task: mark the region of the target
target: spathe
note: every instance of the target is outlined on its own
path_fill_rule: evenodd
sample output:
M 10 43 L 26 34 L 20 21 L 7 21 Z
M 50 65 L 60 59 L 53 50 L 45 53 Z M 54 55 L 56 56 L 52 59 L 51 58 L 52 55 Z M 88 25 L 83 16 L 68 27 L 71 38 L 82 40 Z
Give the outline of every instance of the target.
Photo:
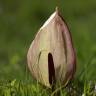
M 76 58 L 72 42 L 72 39 L 70 33 L 66 24 L 65 23 L 65 22 L 59 13 L 59 12 L 57 9 L 44 24 L 39 30 L 28 51 L 27 58 L 28 62 L 28 66 L 31 72 L 33 77 L 41 83 L 46 86 L 51 87 L 51 86 L 55 80 L 55 82 L 60 81 L 61 83 L 62 84 L 66 84 L 73 76 L 75 72 L 76 66 Z

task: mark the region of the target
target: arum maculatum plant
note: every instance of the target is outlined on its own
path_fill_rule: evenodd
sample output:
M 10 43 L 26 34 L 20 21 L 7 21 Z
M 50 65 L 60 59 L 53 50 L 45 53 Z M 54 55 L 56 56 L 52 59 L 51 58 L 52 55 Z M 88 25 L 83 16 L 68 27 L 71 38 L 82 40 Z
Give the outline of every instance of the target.
M 33 41 L 28 51 L 27 57 L 28 61 L 28 66 L 32 74 L 33 78 L 34 78 L 40 82 L 42 84 L 50 88 L 51 88 L 54 83 L 59 82 L 64 85 L 65 85 L 70 81 L 68 80 L 72 79 L 75 72 L 76 66 L 76 58 L 73 46 L 72 41 L 71 35 L 67 26 L 65 22 L 59 12 L 57 8 L 56 10 L 44 24 L 39 30 L 36 35 L 36 36 Z

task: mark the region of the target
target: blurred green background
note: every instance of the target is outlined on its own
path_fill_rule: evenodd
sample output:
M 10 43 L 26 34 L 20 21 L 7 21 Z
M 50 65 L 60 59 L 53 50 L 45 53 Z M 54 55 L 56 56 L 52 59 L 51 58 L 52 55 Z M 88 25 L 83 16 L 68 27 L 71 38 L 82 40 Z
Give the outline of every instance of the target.
M 26 75 L 27 68 L 26 70 L 27 61 L 26 57 L 28 49 L 31 43 L 34 38 L 36 33 L 38 30 L 42 25 L 54 11 L 56 6 L 58 6 L 70 29 L 73 39 L 74 46 L 76 50 L 77 58 L 77 67 L 76 76 L 81 80 L 83 80 L 86 76 L 86 79 L 91 80 L 96 80 L 96 0 L 0 0 L 0 80 L 11 80 L 16 78 L 17 79 L 24 80 L 27 74 Z

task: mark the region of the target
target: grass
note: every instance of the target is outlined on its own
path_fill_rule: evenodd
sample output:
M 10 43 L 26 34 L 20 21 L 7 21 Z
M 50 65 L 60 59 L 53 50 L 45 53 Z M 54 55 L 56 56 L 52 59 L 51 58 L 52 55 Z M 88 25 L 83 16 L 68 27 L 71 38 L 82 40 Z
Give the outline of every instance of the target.
M 37 82 L 38 83 L 34 82 L 36 83 L 29 82 L 31 83 L 24 81 L 26 82 L 18 81 L 16 79 L 10 82 L 5 82 L 7 83 L 3 82 L 4 83 L 0 82 L 0 96 L 55 96 L 58 91 L 60 92 L 59 96 L 96 96 L 96 91 L 95 86 L 96 82 L 92 82 L 86 83 L 88 82 L 83 83 L 78 81 L 79 82 L 73 83 L 75 82 L 72 82 L 64 88 L 59 88 L 55 90 L 59 90 L 57 91 L 51 92 L 51 89 L 49 89 L 41 85 Z
M 13 81 L 0 81 L 0 96 L 58 96 L 58 95 L 56 95 L 59 91 L 59 95 L 60 96 L 96 96 L 96 82 L 94 81 L 86 82 L 88 81 L 83 82 L 78 80 L 72 80 L 66 87 L 62 86 L 61 86 L 57 88 L 52 93 L 52 90 L 45 87 L 40 84 L 36 81 L 33 80 L 33 81 L 26 80 L 22 81 L 14 79 Z

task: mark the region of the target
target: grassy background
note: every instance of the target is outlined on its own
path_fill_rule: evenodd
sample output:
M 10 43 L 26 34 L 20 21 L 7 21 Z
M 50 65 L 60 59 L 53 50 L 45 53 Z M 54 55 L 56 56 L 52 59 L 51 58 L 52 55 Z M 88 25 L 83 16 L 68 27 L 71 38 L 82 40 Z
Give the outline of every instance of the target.
M 4 82 L 5 81 L 6 83 L 6 80 L 10 81 L 14 80 L 14 79 L 23 81 L 27 79 L 27 78 L 32 79 L 32 78 L 26 67 L 27 63 L 26 56 L 28 49 L 35 35 L 38 30 L 47 19 L 54 11 L 56 6 L 59 6 L 59 8 L 69 27 L 73 38 L 74 46 L 76 50 L 77 56 L 77 69 L 76 73 L 75 78 L 78 78 L 82 82 L 86 80 L 88 81 L 92 81 L 96 80 L 96 0 L 49 0 L 37 0 L 39 1 L 33 0 L 0 0 L 0 80 Z

